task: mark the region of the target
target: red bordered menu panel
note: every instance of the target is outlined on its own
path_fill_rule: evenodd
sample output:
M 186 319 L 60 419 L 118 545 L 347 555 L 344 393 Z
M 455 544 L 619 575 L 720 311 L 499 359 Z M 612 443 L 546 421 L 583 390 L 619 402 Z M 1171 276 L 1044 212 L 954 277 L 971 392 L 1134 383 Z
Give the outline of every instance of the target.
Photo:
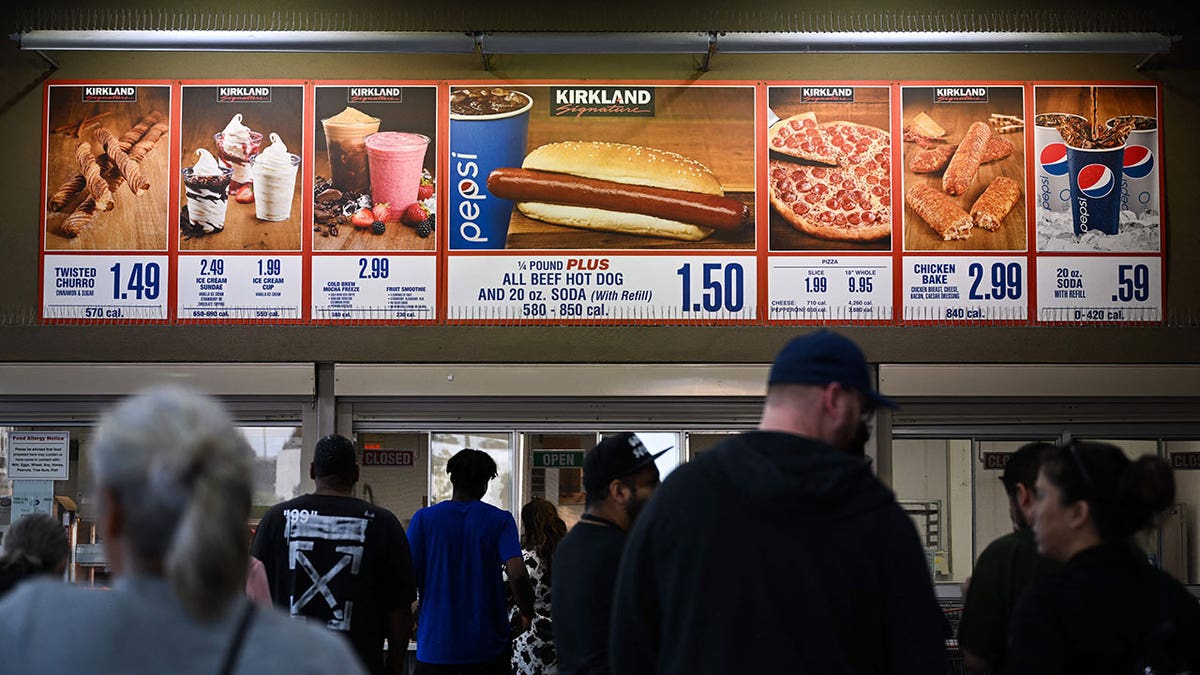
M 224 82 L 190 81 L 181 84 L 179 131 L 179 194 L 176 205 L 178 246 L 176 311 L 179 321 L 227 322 L 289 322 L 303 319 L 305 261 L 306 201 L 302 199 L 302 167 L 311 162 L 311 147 L 305 140 L 305 88 L 302 82 Z
M 114 81 L 110 82 L 56 82 L 45 86 L 44 110 L 41 229 L 41 316 L 44 321 L 128 322 L 168 320 L 169 239 L 171 227 L 170 121 L 174 106 L 170 82 Z
M 436 320 L 438 278 L 438 159 L 442 155 L 445 136 L 439 114 L 439 88 L 432 82 L 316 82 L 312 120 L 315 143 L 309 199 L 313 208 L 312 245 L 311 317 L 317 321 L 428 322 Z
M 497 83 L 451 83 L 449 117 L 447 298 L 446 317 L 450 321 L 609 322 L 751 321 L 757 317 L 758 283 L 756 213 L 756 86 L 752 83 L 613 82 Z

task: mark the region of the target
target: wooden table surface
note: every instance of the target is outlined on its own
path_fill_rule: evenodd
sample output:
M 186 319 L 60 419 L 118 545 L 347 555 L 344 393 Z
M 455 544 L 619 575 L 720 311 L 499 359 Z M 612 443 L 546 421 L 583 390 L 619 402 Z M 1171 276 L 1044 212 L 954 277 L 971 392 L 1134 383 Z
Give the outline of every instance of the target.
M 816 114 L 818 123 L 844 121 L 871 126 L 887 131 L 890 125 L 889 89 L 885 87 L 855 87 L 853 103 L 826 102 L 800 102 L 799 87 L 772 88 L 768 102 L 770 108 L 780 119 L 810 111 Z M 839 250 L 862 251 L 885 251 L 891 248 L 891 237 L 863 243 L 821 239 L 798 231 L 772 207 L 770 211 L 769 224 L 770 249 L 774 251 L 804 250 L 835 251 Z M 770 152 L 770 158 L 806 164 L 810 162 Z
M 263 134 L 261 149 L 269 145 L 269 133 L 276 132 L 292 154 L 302 155 L 303 141 L 303 93 L 301 85 L 272 87 L 271 101 L 267 103 L 216 103 L 216 87 L 190 86 L 183 88 L 180 139 L 180 167 L 193 166 L 197 159 L 196 148 L 204 148 L 216 156 L 217 150 L 213 135 L 222 131 L 236 112 L 243 115 L 242 123 L 252 130 Z M 311 160 L 302 156 L 298 172 L 290 219 L 278 222 L 261 221 L 256 218 L 254 204 L 238 204 L 231 196 L 228 203 L 224 231 L 196 238 L 180 238 L 180 251 L 235 251 L 248 250 L 301 251 L 302 231 L 311 229 L 303 226 L 301 201 L 302 177 L 306 171 L 305 162 Z M 180 184 L 178 209 L 187 204 L 181 176 L 176 176 Z
M 174 134 L 172 130 L 162 136 L 142 161 L 140 167 L 151 189 L 136 197 L 123 182 L 113 192 L 115 206 L 111 211 L 97 213 L 93 227 L 74 238 L 64 236 L 59 229 L 74 206 L 84 198 L 83 193 L 71 201 L 63 213 L 46 213 L 46 249 L 57 251 L 113 250 L 144 251 L 167 251 L 167 235 L 176 221 L 167 214 L 171 179 L 168 175 L 171 140 Z M 94 127 L 84 131 L 81 138 L 75 135 L 77 126 L 62 133 L 53 130 L 64 125 L 76 125 L 86 117 L 109 113 L 100 123 L 119 138 L 153 110 L 162 113 L 163 121 L 169 123 L 170 105 L 169 86 L 138 86 L 136 102 L 82 102 L 82 86 L 56 86 L 50 88 L 49 117 L 45 179 L 48 200 L 66 180 L 81 171 L 74 151 L 81 140 L 91 141 L 93 155 L 100 157 L 104 149 L 92 140 Z
M 550 90 L 546 87 L 520 87 L 533 98 L 528 139 L 529 151 L 546 143 L 576 140 L 616 142 L 652 147 L 674 152 L 697 161 L 709 168 L 721 183 L 727 196 L 744 202 L 754 214 L 755 184 L 754 90 L 746 87 L 656 87 L 655 117 L 553 117 L 549 116 Z M 734 232 L 717 232 L 698 242 L 600 232 L 551 224 L 527 218 L 514 208 L 507 244 L 508 249 L 732 249 L 751 250 L 755 248 L 755 228 L 748 225 Z
M 946 131 L 945 139 L 951 144 L 957 144 L 974 121 L 987 121 L 992 112 L 1024 118 L 1020 87 L 990 87 L 987 102 L 932 102 L 932 88 L 917 88 L 905 89 L 902 111 L 903 125 L 907 125 L 919 112 L 925 112 Z M 904 247 L 906 251 L 1022 251 L 1027 250 L 1026 199 L 1024 193 L 994 233 L 977 227 L 972 229 L 970 238 L 945 242 L 910 206 L 904 203 Z M 994 178 L 1005 175 L 1025 187 L 1025 130 L 1001 135 L 1013 143 L 1013 152 L 1009 156 L 980 166 L 977 176 L 965 194 L 950 198 L 967 213 Z M 942 191 L 942 173 L 916 174 L 909 170 L 910 156 L 921 149 L 916 143 L 903 143 L 903 183 L 901 196 L 915 184 L 926 183 Z

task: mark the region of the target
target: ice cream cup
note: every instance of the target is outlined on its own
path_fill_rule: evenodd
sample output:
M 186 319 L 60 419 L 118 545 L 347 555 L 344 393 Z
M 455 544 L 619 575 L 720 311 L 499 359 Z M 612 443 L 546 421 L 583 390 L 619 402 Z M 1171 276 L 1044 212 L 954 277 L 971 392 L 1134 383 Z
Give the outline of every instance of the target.
M 251 173 L 253 178 L 256 216 L 259 220 L 275 222 L 289 220 L 295 193 L 295 183 L 298 167 L 301 160 L 300 156 L 290 153 L 279 153 L 280 159 L 273 160 L 267 153 L 259 153 L 251 158 Z
M 193 167 L 183 167 L 182 172 L 188 210 L 188 218 L 193 228 L 206 234 L 222 231 L 224 226 L 232 168 L 221 166 L 219 175 L 195 175 Z
M 248 140 L 242 141 L 231 139 L 226 139 L 223 132 L 214 133 L 214 139 L 218 152 L 218 157 L 222 164 L 232 169 L 230 192 L 235 192 L 244 185 L 252 183 L 253 179 L 250 170 L 249 162 L 251 157 L 258 152 L 263 136 L 260 132 L 250 131 Z

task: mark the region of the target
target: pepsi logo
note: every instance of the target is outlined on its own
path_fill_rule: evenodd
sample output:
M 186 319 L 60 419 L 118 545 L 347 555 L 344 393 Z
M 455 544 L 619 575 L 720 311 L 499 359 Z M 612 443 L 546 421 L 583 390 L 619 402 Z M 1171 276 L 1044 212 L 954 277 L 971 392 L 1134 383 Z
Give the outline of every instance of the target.
M 1039 155 L 1039 162 L 1043 170 L 1048 174 L 1055 176 L 1061 176 L 1066 175 L 1068 171 L 1067 154 L 1067 146 L 1063 143 L 1050 143 L 1043 148 Z
M 1146 178 L 1154 169 L 1155 165 L 1154 155 L 1148 147 L 1137 145 L 1130 145 L 1125 148 L 1123 166 L 1123 172 L 1126 177 L 1134 179 Z
M 1078 189 L 1086 196 L 1093 199 L 1099 199 L 1108 195 L 1113 189 L 1116 182 L 1113 171 L 1103 164 L 1090 164 L 1083 167 L 1079 172 L 1077 178 Z

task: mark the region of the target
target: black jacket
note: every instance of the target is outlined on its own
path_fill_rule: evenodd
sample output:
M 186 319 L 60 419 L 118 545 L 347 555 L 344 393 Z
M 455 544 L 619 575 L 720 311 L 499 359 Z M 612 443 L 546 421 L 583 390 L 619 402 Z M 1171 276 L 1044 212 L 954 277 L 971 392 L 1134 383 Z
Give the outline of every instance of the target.
M 1174 661 L 1175 669 L 1163 668 L 1155 672 L 1174 673 L 1189 667 L 1192 672 L 1200 672 L 1200 606 L 1182 585 L 1162 571 L 1154 569 L 1132 545 L 1108 544 L 1087 549 L 1075 555 L 1059 573 L 1035 581 L 1018 602 L 1011 627 L 1010 670 L 1011 675 L 1054 674 L 1123 675 L 1142 671 L 1140 661 L 1147 656 Z
M 730 439 L 674 471 L 656 493 L 632 529 L 621 564 L 612 623 L 611 652 L 614 673 L 696 674 L 701 673 L 908 673 L 919 675 L 945 672 L 946 622 L 937 603 L 925 557 L 912 522 L 865 461 L 804 437 L 774 432 L 752 432 Z

